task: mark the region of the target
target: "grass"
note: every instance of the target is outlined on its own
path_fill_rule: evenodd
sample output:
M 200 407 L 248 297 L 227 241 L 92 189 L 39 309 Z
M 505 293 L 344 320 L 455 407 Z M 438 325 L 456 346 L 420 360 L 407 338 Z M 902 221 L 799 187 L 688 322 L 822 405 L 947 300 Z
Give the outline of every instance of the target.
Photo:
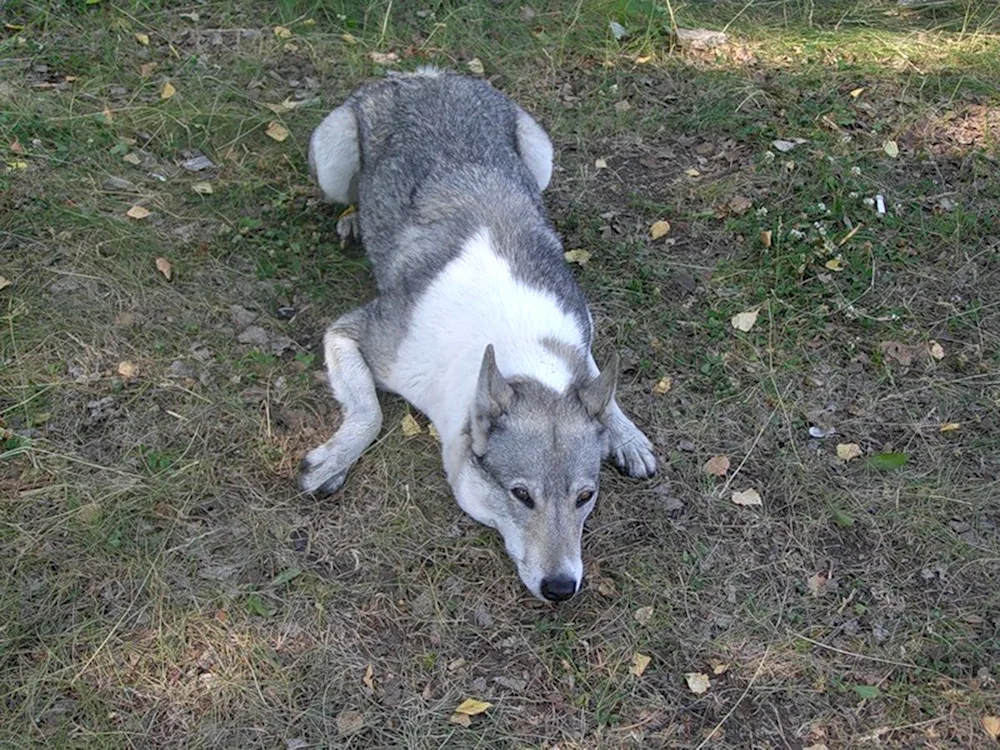
M 7 2 L 0 49 L 0 527 L 0 745 L 14 747 L 853 747 L 990 747 L 981 717 L 998 714 L 998 486 L 1000 138 L 1000 17 L 993 3 L 972 0 L 905 10 L 893 2 L 720 2 L 428 3 L 34 3 Z M 461 516 L 444 483 L 436 443 L 427 433 L 406 439 L 398 425 L 409 407 L 386 397 L 386 429 L 336 498 L 316 503 L 296 493 L 296 462 L 337 423 L 316 352 L 322 326 L 372 293 L 365 258 L 335 241 L 336 212 L 318 202 L 304 163 L 307 137 L 320 118 L 364 78 L 385 72 L 370 53 L 397 53 L 401 69 L 426 61 L 461 69 L 478 56 L 488 78 L 538 116 L 555 140 L 559 169 L 545 200 L 567 246 L 592 253 L 577 275 L 594 306 L 599 360 L 614 347 L 623 355 L 622 401 L 658 446 L 664 471 L 649 484 L 605 474 L 601 502 L 584 536 L 587 590 L 566 606 L 547 608 L 527 599 L 496 535 Z M 726 29 L 730 44 L 708 53 L 677 48 L 671 26 Z M 469 696 L 494 704 L 467 729 L 448 722 L 454 707 Z M 752 487 L 764 497 L 762 507 L 735 506 L 729 494 Z M 717 454 L 732 461 L 725 479 L 702 471 Z M 835 456 L 837 443 L 857 443 L 863 455 L 846 463 Z M 734 331 L 733 315 L 757 310 L 752 330 Z M 672 223 L 666 238 L 651 242 L 648 227 L 661 218 Z M 686 673 L 708 674 L 707 693 L 690 691 Z M 201 153 L 215 166 L 193 173 L 180 165 Z M 891 469 L 873 456 L 903 452 L 907 463 Z M 641 677 L 630 672 L 636 653 L 652 657 Z M 264 134 L 273 121 L 290 132 L 280 143 Z M 810 438 L 810 426 L 835 427 L 829 438 Z M 140 221 L 125 216 L 137 204 L 151 213 Z M 610 19 L 631 33 L 615 42 Z M 776 140 L 803 140 L 785 153 Z

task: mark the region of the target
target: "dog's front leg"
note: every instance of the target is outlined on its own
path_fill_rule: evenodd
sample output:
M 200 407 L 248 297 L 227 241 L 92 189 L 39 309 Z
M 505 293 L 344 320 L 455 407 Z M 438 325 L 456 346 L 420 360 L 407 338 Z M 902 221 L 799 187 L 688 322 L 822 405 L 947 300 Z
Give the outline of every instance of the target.
M 304 492 L 322 495 L 332 494 L 342 486 L 349 470 L 378 435 L 382 424 L 382 414 L 378 401 L 373 375 L 361 352 L 360 342 L 367 326 L 367 308 L 360 308 L 342 317 L 329 327 L 324 336 L 324 356 L 330 387 L 342 410 L 342 423 L 336 432 L 328 441 L 309 452 L 302 461 L 299 474 L 299 485 Z
M 625 414 L 613 398 L 608 406 L 606 421 L 608 431 L 607 436 L 606 457 L 613 456 L 620 471 L 629 476 L 639 478 L 650 478 L 656 473 L 657 463 L 652 443 L 638 427 Z

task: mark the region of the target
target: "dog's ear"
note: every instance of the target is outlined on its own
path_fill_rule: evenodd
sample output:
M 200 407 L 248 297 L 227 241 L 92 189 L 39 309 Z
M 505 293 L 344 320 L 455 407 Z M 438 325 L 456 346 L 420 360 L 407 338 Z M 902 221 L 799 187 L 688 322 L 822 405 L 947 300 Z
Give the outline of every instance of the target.
M 614 352 L 601 373 L 579 389 L 578 396 L 590 416 L 603 422 L 605 418 L 607 409 L 615 393 L 616 383 L 618 378 L 619 362 L 618 354 Z
M 486 443 L 492 423 L 500 417 L 510 406 L 514 397 L 514 391 L 497 368 L 494 349 L 491 343 L 485 349 L 479 374 L 471 419 L 472 448 L 475 454 L 481 456 L 485 453 Z

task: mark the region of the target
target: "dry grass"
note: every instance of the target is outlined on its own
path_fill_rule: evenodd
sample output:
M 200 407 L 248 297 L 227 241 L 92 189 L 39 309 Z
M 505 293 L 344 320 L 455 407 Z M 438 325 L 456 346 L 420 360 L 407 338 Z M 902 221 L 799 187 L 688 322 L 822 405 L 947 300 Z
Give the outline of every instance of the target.
M 993 665 L 998 657 L 1000 269 L 996 12 L 976 1 L 894 15 L 895 3 L 723 3 L 673 8 L 681 25 L 729 26 L 733 44 L 709 57 L 672 50 L 658 6 L 638 3 L 614 16 L 634 33 L 620 45 L 608 39 L 606 3 L 556 4 L 428 3 L 429 16 L 401 3 L 153 6 L 131 9 L 103 4 L 9 4 L 0 55 L 0 274 L 12 283 L 0 290 L 0 548 L 6 580 L 0 590 L 0 745 L 15 747 L 853 747 L 988 747 L 982 716 L 1000 713 Z M 334 213 L 317 203 L 303 164 L 307 136 L 320 117 L 364 77 L 378 73 L 371 50 L 459 67 L 478 55 L 492 80 L 536 113 L 556 139 L 559 167 L 547 204 L 567 244 L 593 253 L 578 275 L 595 307 L 600 350 L 623 353 L 621 399 L 656 442 L 665 468 L 655 483 L 633 482 L 608 472 L 585 538 L 587 591 L 564 607 L 545 608 L 525 595 L 496 535 L 463 517 L 448 493 L 433 437 L 404 438 L 397 426 L 408 407 L 386 397 L 386 429 L 336 498 L 318 503 L 296 494 L 292 471 L 305 450 L 324 438 L 337 420 L 314 354 L 324 324 L 371 293 L 363 257 L 333 240 Z M 453 708 L 469 696 L 494 704 L 467 729 L 448 722 Z M 729 493 L 753 486 L 765 499 L 760 509 L 734 506 Z M 901 469 L 882 471 L 866 458 L 895 450 L 909 457 Z M 761 311 L 753 331 L 735 333 L 729 317 L 750 308 Z M 857 443 L 867 457 L 844 463 L 835 457 L 837 442 Z M 715 454 L 732 459 L 725 480 L 701 470 Z M 709 674 L 711 689 L 696 696 L 684 681 L 690 671 Z M 179 165 L 200 152 L 218 166 L 195 174 Z M 673 225 L 665 241 L 650 242 L 648 225 L 664 217 Z M 774 153 L 774 138 L 808 139 L 790 154 Z M 890 211 L 879 219 L 864 200 L 883 193 Z M 292 133 L 280 144 L 263 134 L 272 120 Z M 652 657 L 641 677 L 630 673 L 636 652 Z M 837 429 L 825 440 L 808 437 L 817 423 Z M 172 262 L 171 281 L 156 272 L 156 257 Z M 152 214 L 137 222 L 124 213 L 138 203 Z M 665 396 L 651 393 L 662 376 L 673 380 Z M 264 105 L 302 102 L 279 115 Z

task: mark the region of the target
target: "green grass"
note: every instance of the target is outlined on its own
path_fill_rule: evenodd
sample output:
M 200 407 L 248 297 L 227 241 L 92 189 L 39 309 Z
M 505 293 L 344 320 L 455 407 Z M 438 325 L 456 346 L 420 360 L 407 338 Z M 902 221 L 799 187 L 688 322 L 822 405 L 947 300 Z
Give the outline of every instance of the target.
M 1000 138 L 1000 12 L 986 0 L 901 11 L 896 2 L 536 2 L 321 3 L 20 2 L 6 3 L 0 47 L 0 538 L 0 745 L 14 747 L 767 747 L 850 746 L 875 735 L 886 746 L 989 747 L 980 717 L 997 713 L 998 453 Z M 338 208 L 322 205 L 307 175 L 305 152 L 311 128 L 364 78 L 385 73 L 370 53 L 397 53 L 402 70 L 426 62 L 462 70 L 478 56 L 488 78 L 534 113 L 554 137 L 559 167 L 545 201 L 566 246 L 592 253 L 577 274 L 594 308 L 599 362 L 614 348 L 623 356 L 620 399 L 655 442 L 665 468 L 654 483 L 630 482 L 608 471 L 583 543 L 589 579 L 583 596 L 555 610 L 528 600 L 495 534 L 463 517 L 446 488 L 436 441 L 428 433 L 405 439 L 398 423 L 412 409 L 386 397 L 386 429 L 336 498 L 318 502 L 297 495 L 293 471 L 304 452 L 327 437 L 339 418 L 321 375 L 318 345 L 324 325 L 373 293 L 364 254 L 335 240 Z M 730 44 L 707 54 L 678 48 L 672 26 L 726 30 Z M 467 729 L 448 722 L 454 707 L 470 696 L 494 704 Z M 347 737 L 337 727 L 345 711 L 360 711 L 365 727 Z M 706 475 L 702 466 L 716 454 L 732 460 L 727 478 Z M 762 507 L 735 506 L 730 491 L 756 488 Z M 709 692 L 692 694 L 683 675 L 708 673 Z M 199 152 L 217 166 L 197 173 L 180 165 Z M 838 461 L 838 443 L 858 443 L 864 458 Z M 733 315 L 758 310 L 752 330 L 734 331 Z M 239 342 L 250 315 L 267 342 Z M 872 455 L 905 453 L 905 465 L 879 468 Z M 630 673 L 636 652 L 653 659 L 641 677 Z M 836 427 L 828 439 L 808 437 L 817 421 Z M 652 242 L 648 227 L 666 218 L 668 236 Z M 264 134 L 273 121 L 290 132 L 280 143 Z M 867 201 L 879 193 L 889 208 L 881 218 Z M 136 204 L 151 211 L 142 221 L 125 215 Z M 805 139 L 783 154 L 775 139 Z M 158 257 L 171 262 L 170 281 L 155 267 Z M 631 33 L 613 40 L 611 19 Z

